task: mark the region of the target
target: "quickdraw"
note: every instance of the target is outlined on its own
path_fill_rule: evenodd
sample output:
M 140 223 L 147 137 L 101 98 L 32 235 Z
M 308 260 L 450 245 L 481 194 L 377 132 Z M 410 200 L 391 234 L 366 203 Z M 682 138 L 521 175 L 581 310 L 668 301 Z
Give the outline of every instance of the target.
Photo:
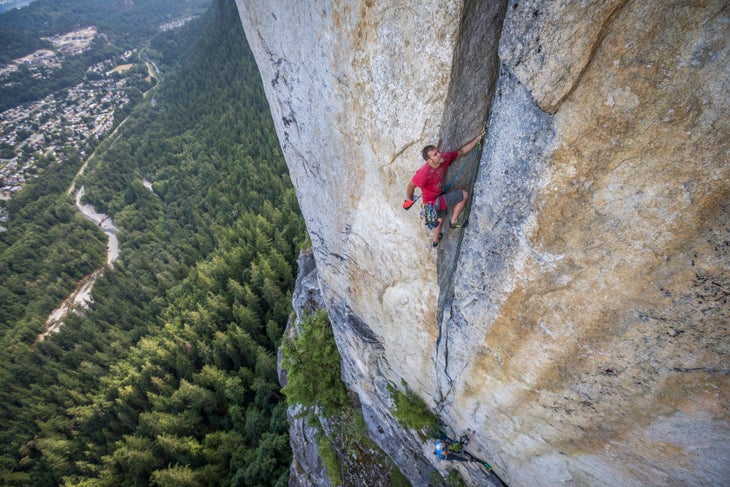
M 439 226 L 438 215 L 435 204 L 427 204 L 423 203 L 420 214 L 423 219 L 425 224 L 428 228 L 432 230 Z

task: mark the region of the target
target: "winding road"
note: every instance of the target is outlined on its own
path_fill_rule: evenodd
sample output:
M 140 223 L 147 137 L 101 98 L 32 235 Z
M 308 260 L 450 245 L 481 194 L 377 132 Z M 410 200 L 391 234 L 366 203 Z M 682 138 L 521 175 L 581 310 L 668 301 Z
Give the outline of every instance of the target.
M 98 213 L 92 205 L 82 203 L 84 192 L 83 186 L 76 190 L 76 180 L 83 173 L 89 162 L 95 156 L 96 150 L 86 159 L 67 190 L 67 194 L 74 194 L 76 206 L 83 215 L 101 228 L 108 237 L 106 266 L 101 266 L 81 280 L 75 290 L 55 309 L 51 313 L 46 322 L 46 331 L 37 337 L 40 342 L 48 335 L 59 331 L 67 314 L 76 309 L 86 308 L 92 301 L 91 292 L 96 281 L 103 273 L 106 267 L 113 268 L 114 261 L 119 257 L 119 248 L 117 235 L 120 231 L 108 215 Z M 146 63 L 150 76 L 159 77 L 159 69 L 148 57 L 144 52 L 144 57 L 140 56 Z M 116 137 L 118 130 L 126 123 L 125 118 L 114 130 L 108 138 Z M 143 183 L 146 188 L 152 191 L 152 183 L 145 179 Z

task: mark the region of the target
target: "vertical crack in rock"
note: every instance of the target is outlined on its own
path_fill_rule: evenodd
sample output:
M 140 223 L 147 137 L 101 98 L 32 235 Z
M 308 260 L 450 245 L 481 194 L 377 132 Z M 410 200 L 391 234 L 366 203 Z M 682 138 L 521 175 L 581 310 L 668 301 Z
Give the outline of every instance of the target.
M 498 45 L 508 1 L 492 2 L 483 2 L 479 0 L 466 0 L 464 5 L 457 44 L 454 51 L 450 84 L 442 121 L 441 145 L 443 149 L 455 149 L 475 136 L 485 123 L 494 96 L 497 77 L 499 72 Z M 452 291 L 452 281 L 458 258 L 460 242 L 464 232 L 449 232 L 447 228 L 439 250 L 437 272 L 440 292 L 438 300 L 437 316 L 438 336 L 436 343 L 435 362 L 439 401 L 436 407 L 440 410 L 449 396 L 453 384 L 448 372 L 448 321 L 443 319 L 443 309 Z M 469 187 L 475 180 L 480 154 L 476 154 L 477 161 L 472 161 L 468 155 L 463 157 L 450 170 L 446 180 L 457 177 L 453 182 L 452 189 L 466 189 L 471 194 L 473 188 Z M 472 201 L 468 201 L 464 214 L 468 215 Z M 471 175 L 465 164 L 475 164 Z M 442 382 L 442 374 L 446 381 Z
M 442 321 L 439 319 L 439 334 L 436 343 L 435 367 L 437 368 L 436 373 L 436 380 L 438 388 L 438 398 L 436 403 L 437 413 L 440 417 L 443 410 L 447 405 L 450 394 L 453 388 L 453 380 L 448 373 L 449 363 L 448 342 L 449 344 L 448 327 L 443 325 Z M 442 379 L 442 375 L 446 379 L 445 384 Z M 442 365 L 438 364 L 441 359 Z
M 506 20 L 500 46 L 500 59 L 529 90 L 541 108 L 549 113 L 554 114 L 562 102 L 579 84 L 586 70 L 602 43 L 617 14 L 627 4 L 629 0 L 584 0 L 580 6 L 570 2 L 552 2 L 541 0 L 523 0 L 513 2 Z
M 596 52 L 598 50 L 606 36 L 609 27 L 612 23 L 617 14 L 626 4 L 630 0 L 623 0 L 622 3 L 616 5 L 609 15 L 605 18 L 600 27 L 594 42 L 590 48 L 588 59 L 572 82 L 567 90 L 553 105 L 549 106 L 543 107 L 547 111 L 554 114 L 559 108 L 562 103 L 579 85 L 582 78 L 586 72 L 593 59 Z
M 468 486 L 485 484 L 475 465 L 438 465 L 429 448 L 393 420 L 385 384 L 406 381 L 454 432 L 473 429 L 469 451 L 493 463 L 499 475 L 513 485 L 657 484 L 718 485 L 730 476 L 728 456 L 727 291 L 728 193 L 727 1 L 720 0 L 655 2 L 596 0 L 557 2 L 546 0 L 419 2 L 236 0 L 244 26 L 257 59 L 272 113 L 312 241 L 327 306 L 331 309 L 343 360 L 343 379 L 358 393 L 370 432 L 416 486 L 433 470 L 458 469 Z M 441 139 L 445 149 L 458 147 L 476 134 L 489 112 L 489 128 L 474 185 L 456 180 L 453 189 L 470 189 L 469 226 L 460 232 L 449 230 L 435 252 L 414 213 L 401 212 L 402 187 L 421 163 L 415 146 Z M 447 179 L 459 172 L 465 162 L 457 161 Z M 454 294 L 448 292 L 453 268 Z

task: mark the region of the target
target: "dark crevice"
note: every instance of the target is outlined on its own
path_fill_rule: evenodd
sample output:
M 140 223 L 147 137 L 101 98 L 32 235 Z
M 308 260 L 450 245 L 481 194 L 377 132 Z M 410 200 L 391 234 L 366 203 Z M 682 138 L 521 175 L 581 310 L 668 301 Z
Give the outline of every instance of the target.
M 498 47 L 508 1 L 486 2 L 479 0 L 466 0 L 459 29 L 459 36 L 454 52 L 450 84 L 442 120 L 441 140 L 443 149 L 454 150 L 477 135 L 486 122 L 494 96 L 499 70 Z M 437 325 L 439 329 L 436 350 L 437 382 L 443 373 L 447 378 L 448 384 L 439 384 L 440 408 L 453 387 L 448 374 L 448 351 L 446 327 L 443 317 L 444 304 L 450 299 L 452 270 L 458 256 L 459 241 L 464 231 L 444 231 L 445 237 L 438 249 L 438 263 L 437 270 L 440 293 L 438 303 Z M 471 195 L 472 189 L 470 185 L 477 177 L 468 170 L 460 171 L 462 165 L 469 163 L 469 155 L 454 163 L 451 173 L 460 175 L 453 183 L 452 189 L 466 189 Z M 468 201 L 465 211 L 467 216 L 471 201 Z M 478 160 L 472 163 L 478 167 Z M 455 177 L 451 175 L 446 179 Z

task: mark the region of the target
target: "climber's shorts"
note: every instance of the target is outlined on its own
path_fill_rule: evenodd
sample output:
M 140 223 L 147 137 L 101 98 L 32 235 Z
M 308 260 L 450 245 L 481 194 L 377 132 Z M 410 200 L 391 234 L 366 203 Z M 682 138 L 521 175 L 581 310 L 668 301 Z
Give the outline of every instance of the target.
M 463 200 L 463 190 L 455 190 L 448 193 L 441 195 L 436 199 L 439 204 L 437 214 L 439 219 L 445 217 L 447 210 Z

